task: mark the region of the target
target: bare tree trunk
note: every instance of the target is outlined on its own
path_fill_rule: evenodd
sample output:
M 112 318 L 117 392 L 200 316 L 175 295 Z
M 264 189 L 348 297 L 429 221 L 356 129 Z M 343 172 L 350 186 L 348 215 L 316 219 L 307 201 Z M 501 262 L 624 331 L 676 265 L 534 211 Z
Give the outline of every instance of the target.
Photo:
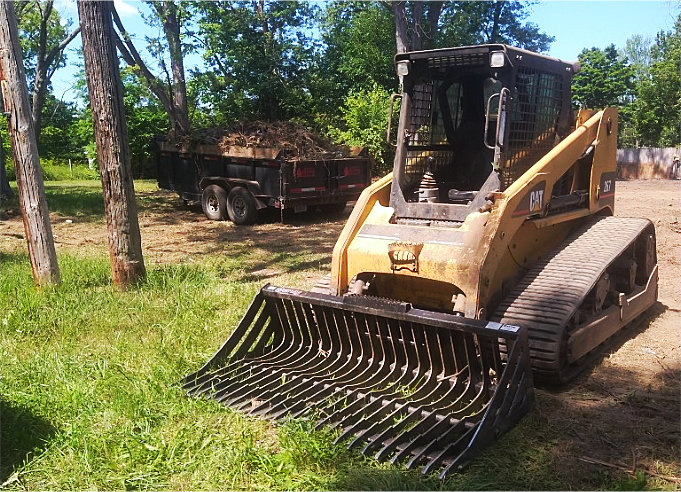
M 183 60 L 180 41 L 180 24 L 177 14 L 177 5 L 172 1 L 166 0 L 161 3 L 149 2 L 155 10 L 164 27 L 164 33 L 169 44 L 173 77 L 170 87 L 160 81 L 149 69 L 142 59 L 131 40 L 115 10 L 113 12 L 115 24 L 120 33 L 120 38 L 116 35 L 115 39 L 116 45 L 124 61 L 131 67 L 136 67 L 146 81 L 149 89 L 159 100 L 168 115 L 172 130 L 176 137 L 180 138 L 187 135 L 189 131 L 189 118 Z
M 489 43 L 495 43 L 499 42 L 499 24 L 504 2 L 503 0 L 497 0 L 494 5 L 493 18 L 493 23 L 490 34 L 488 40 Z
M 36 7 L 40 15 L 40 21 L 38 35 L 38 47 L 35 64 L 35 73 L 31 95 L 31 113 L 37 138 L 39 138 L 41 130 L 42 111 L 49 84 L 59 64 L 65 50 L 69 43 L 78 35 L 80 28 L 76 28 L 55 46 L 50 49 L 48 45 L 49 29 L 49 22 L 53 12 L 53 0 L 49 0 L 43 3 L 35 2 Z M 25 8 L 26 4 L 20 7 Z
M 8 124 L 15 165 L 20 205 L 34 280 L 40 286 L 59 283 L 60 277 L 53 237 L 38 154 L 36 137 L 31 117 L 27 86 L 19 40 L 19 36 L 13 2 L 0 2 L 0 75 L 5 111 L 9 113 Z
M 409 50 L 408 31 L 408 24 L 406 16 L 405 7 L 406 1 L 398 1 L 392 3 L 394 17 L 395 21 L 396 37 L 397 53 L 404 53 Z
M 113 283 L 125 288 L 146 274 L 142 253 L 141 240 L 134 194 L 127 129 L 123 101 L 123 89 L 118 64 L 112 20 L 113 1 L 78 1 L 78 6 L 88 91 L 92 109 L 96 143 L 104 200 Z
M 386 2 L 385 4 L 392 8 L 395 24 L 397 52 L 402 53 L 409 51 L 416 51 L 433 48 L 439 20 L 444 4 L 443 0 L 438 1 L 416 1 L 410 2 L 402 1 Z M 408 3 L 410 8 L 406 8 Z
M 436 36 L 438 29 L 439 19 L 444 5 L 444 1 L 429 1 L 428 3 L 427 24 L 425 34 L 427 41 L 424 46 L 428 48 L 434 48 Z
M 171 85 L 172 99 L 172 104 L 174 115 L 175 128 L 173 130 L 177 137 L 182 137 L 187 135 L 189 131 L 189 122 L 186 85 L 182 51 L 180 37 L 180 26 L 177 15 L 177 5 L 172 1 L 165 1 L 152 4 L 155 7 L 163 25 L 165 36 L 168 42 L 173 80 Z
M 422 24 L 424 2 L 417 1 L 412 3 L 412 29 L 411 44 L 409 50 L 412 51 L 419 51 L 423 49 L 424 27 Z

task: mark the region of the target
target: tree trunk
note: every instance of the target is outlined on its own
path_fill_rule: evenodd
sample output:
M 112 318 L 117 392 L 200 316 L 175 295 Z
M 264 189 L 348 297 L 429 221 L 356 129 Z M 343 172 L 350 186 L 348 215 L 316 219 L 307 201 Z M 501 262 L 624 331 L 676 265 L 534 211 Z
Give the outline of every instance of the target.
M 112 20 L 113 1 L 78 1 L 78 5 L 86 76 L 93 117 L 96 144 L 102 184 L 113 282 L 124 288 L 145 275 L 145 271 L 133 184 L 126 122 L 123 101 L 123 89 L 118 64 Z
M 150 91 L 158 98 L 168 115 L 172 130 L 176 137 L 180 138 L 189 134 L 189 118 L 183 60 L 180 41 L 180 24 L 177 14 L 177 5 L 172 1 L 166 0 L 162 3 L 148 2 L 155 10 L 164 28 L 164 33 L 170 49 L 173 80 L 169 87 L 161 82 L 149 69 L 142 59 L 124 28 L 120 19 L 114 9 L 114 21 L 121 34 L 120 38 L 116 35 L 115 41 L 122 58 L 130 67 L 137 67 L 144 78 Z
M 39 286 L 59 283 L 60 277 L 53 237 L 38 154 L 36 137 L 31 116 L 28 92 L 21 51 L 17 23 L 12 2 L 0 2 L 0 75 L 5 111 L 9 113 L 8 124 L 15 165 L 20 205 L 34 280 Z
M 423 49 L 424 43 L 424 27 L 422 22 L 424 3 L 426 2 L 417 1 L 412 3 L 412 16 L 411 43 L 408 51 L 419 51 Z
M 433 48 L 439 20 L 444 4 L 443 0 L 437 1 L 417 1 L 409 2 L 410 9 L 407 9 L 407 1 L 396 1 L 388 4 L 392 9 L 395 25 L 397 52 L 402 53 L 409 51 L 416 51 Z M 412 13 L 409 19 L 407 15 L 408 10 Z
M 495 43 L 499 42 L 499 28 L 500 18 L 504 4 L 504 0 L 497 0 L 494 6 L 493 19 L 493 23 L 490 35 L 488 41 L 490 43 Z
M 426 19 L 427 23 L 425 34 L 427 42 L 423 44 L 425 48 L 430 49 L 435 48 L 435 42 L 438 29 L 439 19 L 444 5 L 444 1 L 428 1 L 428 11 Z
M 53 1 L 49 0 L 43 5 L 38 5 L 41 17 L 40 21 L 38 51 L 36 55 L 36 61 L 32 101 L 32 116 L 36 137 L 39 138 L 41 129 L 41 116 L 42 106 L 44 102 L 45 92 L 47 87 L 45 78 L 47 73 L 46 59 L 47 53 L 47 35 L 49 18 L 53 9 Z
M 408 35 L 408 24 L 406 16 L 405 7 L 405 1 L 398 1 L 393 3 L 392 4 L 394 17 L 395 21 L 396 37 L 397 53 L 403 53 L 407 52 L 409 48 Z
M 167 0 L 157 5 L 164 10 L 165 15 L 161 18 L 169 49 L 173 79 L 172 84 L 172 96 L 175 128 L 173 130 L 177 137 L 183 137 L 187 135 L 189 131 L 189 122 L 185 74 L 180 37 L 180 25 L 178 21 L 176 4 L 172 1 Z
M 53 0 L 49 0 L 43 3 L 37 2 L 37 8 L 40 15 L 40 21 L 38 35 L 38 49 L 35 55 L 34 79 L 31 91 L 31 113 L 36 136 L 39 140 L 42 127 L 42 110 L 51 79 L 59 64 L 64 51 L 68 45 L 79 33 L 80 28 L 75 29 L 55 46 L 49 49 L 49 21 L 54 11 L 53 6 Z

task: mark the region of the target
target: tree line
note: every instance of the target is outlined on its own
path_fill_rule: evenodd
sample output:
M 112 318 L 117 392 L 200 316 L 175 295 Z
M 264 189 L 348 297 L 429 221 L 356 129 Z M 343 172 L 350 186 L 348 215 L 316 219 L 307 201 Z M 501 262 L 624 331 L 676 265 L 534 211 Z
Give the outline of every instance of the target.
M 227 127 L 240 120 L 296 120 L 338 142 L 368 146 L 381 172 L 389 168 L 390 152 L 382 143 L 390 93 L 398 89 L 392 60 L 395 52 L 486 43 L 504 43 L 539 52 L 547 52 L 553 38 L 527 19 L 533 4 L 519 1 L 468 2 L 464 1 L 378 1 L 370 2 L 336 1 L 321 5 L 305 2 L 255 0 L 218 2 L 149 2 L 145 21 L 158 36 L 132 37 L 114 11 L 115 41 L 120 57 L 133 169 L 135 176 L 153 176 L 153 136 L 169 133 L 176 138 L 191 138 L 208 127 Z M 675 30 L 659 33 L 654 40 L 635 35 L 623 47 L 587 48 L 579 55 L 582 71 L 575 78 L 573 90 L 575 106 L 598 108 L 610 105 L 621 107 L 621 145 L 669 146 L 679 144 L 681 87 L 679 82 L 681 19 L 677 19 Z M 50 0 L 32 0 L 16 3 L 33 116 L 42 158 L 80 161 L 94 157 L 94 140 L 87 90 L 82 73 L 77 82 L 78 102 L 68 102 L 52 91 L 51 76 L 66 63 L 65 48 L 80 32 L 62 19 Z M 190 53 L 202 58 L 203 66 L 185 71 L 184 60 Z
M 132 183 L 134 164 L 143 173 L 153 136 L 164 133 L 178 141 L 190 141 L 206 128 L 227 126 L 244 119 L 300 121 L 340 143 L 368 146 L 383 172 L 390 163 L 382 138 L 387 117 L 389 93 L 398 89 L 392 61 L 395 53 L 456 45 L 506 43 L 540 52 L 546 51 L 553 39 L 526 20 L 530 4 L 517 1 L 470 2 L 444 1 L 351 2 L 335 1 L 321 7 L 314 3 L 255 0 L 248 2 L 148 2 L 147 24 L 160 28 L 158 37 L 146 37 L 142 57 L 138 41 L 129 34 L 111 2 L 78 1 L 79 24 L 76 28 L 59 17 L 52 0 L 32 0 L 0 4 L 0 74 L 5 128 L 1 150 L 10 139 L 21 208 L 34 277 L 39 286 L 60 282 L 39 158 L 77 159 L 96 155 L 103 190 L 113 281 L 124 288 L 145 275 Z M 659 33 L 654 41 L 634 37 L 619 51 L 614 47 L 585 49 L 580 55 L 582 70 L 574 79 L 573 95 L 576 106 L 620 106 L 623 120 L 621 142 L 679 145 L 681 105 L 681 15 L 673 31 Z M 51 80 L 55 72 L 66 64 L 65 49 L 77 35 L 81 35 L 83 68 L 78 84 L 82 105 L 64 102 L 53 92 Z M 184 58 L 192 52 L 202 55 L 204 67 L 185 72 Z M 7 193 L 5 166 L 0 164 L 0 196 Z
M 335 140 L 354 145 L 368 145 L 381 166 L 387 166 L 387 150 L 377 136 L 384 131 L 389 94 L 398 88 L 392 59 L 397 51 L 497 42 L 511 44 L 538 51 L 547 51 L 553 38 L 526 20 L 532 4 L 518 1 L 475 2 L 457 1 L 358 2 L 336 1 L 321 5 L 315 3 L 257 0 L 225 2 L 147 2 L 145 21 L 158 36 L 133 37 L 114 11 L 115 43 L 119 53 L 134 174 L 138 176 L 152 174 L 153 136 L 170 133 L 177 138 L 191 138 L 205 128 L 228 126 L 239 120 L 296 120 Z M 94 140 L 87 89 L 82 71 L 76 83 L 78 91 L 77 101 L 66 101 L 52 90 L 51 76 L 66 64 L 65 49 L 80 30 L 62 19 L 50 0 L 18 1 L 16 9 L 41 158 L 80 161 L 94 157 Z M 184 59 L 190 54 L 202 57 L 202 67 L 185 71 Z M 80 55 L 74 63 L 83 67 Z

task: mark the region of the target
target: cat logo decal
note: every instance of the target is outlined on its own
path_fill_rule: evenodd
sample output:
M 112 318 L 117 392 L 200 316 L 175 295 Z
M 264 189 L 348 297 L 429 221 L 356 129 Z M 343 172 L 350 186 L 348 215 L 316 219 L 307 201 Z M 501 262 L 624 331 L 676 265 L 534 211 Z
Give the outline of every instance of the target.
M 512 215 L 513 217 L 528 216 L 542 214 L 545 208 L 545 198 L 546 182 L 542 181 L 533 187 L 524 197 Z

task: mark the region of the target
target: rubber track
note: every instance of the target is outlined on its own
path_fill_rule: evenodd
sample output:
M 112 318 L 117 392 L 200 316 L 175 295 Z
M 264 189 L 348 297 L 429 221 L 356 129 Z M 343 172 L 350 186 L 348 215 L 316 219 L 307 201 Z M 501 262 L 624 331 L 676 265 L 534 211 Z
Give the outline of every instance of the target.
M 591 220 L 570 234 L 554 252 L 536 263 L 499 306 L 491 320 L 513 325 L 526 326 L 529 330 L 530 355 L 534 372 L 540 379 L 556 381 L 565 376 L 560 374 L 561 342 L 565 337 L 566 327 L 571 317 L 609 265 L 630 246 L 650 223 L 647 219 L 612 217 L 599 217 Z

